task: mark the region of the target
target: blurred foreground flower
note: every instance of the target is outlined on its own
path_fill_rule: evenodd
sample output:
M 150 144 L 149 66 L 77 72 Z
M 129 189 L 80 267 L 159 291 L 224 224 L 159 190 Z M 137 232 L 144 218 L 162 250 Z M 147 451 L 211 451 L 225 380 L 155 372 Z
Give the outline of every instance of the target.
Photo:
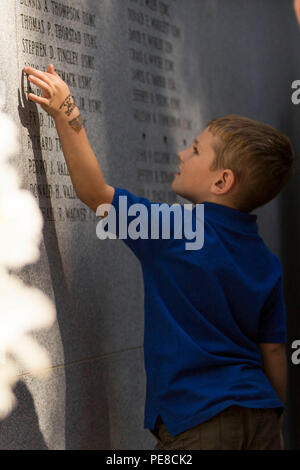
M 8 158 L 19 150 L 16 126 L 6 115 L 0 112 L 0 420 L 8 415 L 16 404 L 13 388 L 18 379 L 18 365 L 22 364 L 28 372 L 34 373 L 49 368 L 51 364 L 47 352 L 28 334 L 30 331 L 51 326 L 55 319 L 55 310 L 53 305 L 47 297 L 39 290 L 26 285 L 16 277 L 8 273 L 7 269 L 20 268 L 26 264 L 36 262 L 39 256 L 39 245 L 42 235 L 42 216 L 34 198 L 29 192 L 21 189 L 19 179 L 16 172 L 9 163 Z

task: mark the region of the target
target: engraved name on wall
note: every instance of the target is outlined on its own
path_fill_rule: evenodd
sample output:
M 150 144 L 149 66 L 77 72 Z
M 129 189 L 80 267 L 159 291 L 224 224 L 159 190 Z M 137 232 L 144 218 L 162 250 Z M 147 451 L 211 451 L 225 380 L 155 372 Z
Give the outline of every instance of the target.
M 90 118 L 96 115 L 101 119 L 101 99 L 95 85 L 98 73 L 99 53 L 99 42 L 97 26 L 97 14 L 89 9 L 75 6 L 62 2 L 51 0 L 17 0 L 17 35 L 19 55 L 19 67 L 21 71 L 24 66 L 30 66 L 45 72 L 48 65 L 52 62 L 56 71 L 68 85 L 83 118 L 84 124 L 88 125 Z M 24 109 L 23 130 L 23 149 L 26 161 L 25 170 L 27 174 L 28 188 L 39 202 L 45 221 L 85 221 L 95 215 L 79 201 L 74 190 L 55 127 L 54 120 L 39 106 L 32 105 L 29 101 Z M 41 90 L 34 85 L 29 85 L 34 93 L 41 95 Z M 25 95 L 28 91 L 29 83 L 24 79 Z
M 178 164 L 177 154 L 173 152 L 170 143 L 170 135 L 176 146 L 182 147 L 186 146 L 189 135 L 193 128 L 193 121 L 186 116 L 180 90 L 177 83 L 177 64 L 176 49 L 182 38 L 182 29 L 177 25 L 178 18 L 175 9 L 176 4 L 175 0 L 128 0 L 127 5 L 129 57 L 132 88 L 131 92 L 133 121 L 140 131 L 141 135 L 141 145 L 135 150 L 136 160 L 136 179 L 139 186 L 138 193 L 152 200 L 172 203 L 176 201 L 176 197 L 171 188 L 171 184 L 174 178 L 174 170 Z

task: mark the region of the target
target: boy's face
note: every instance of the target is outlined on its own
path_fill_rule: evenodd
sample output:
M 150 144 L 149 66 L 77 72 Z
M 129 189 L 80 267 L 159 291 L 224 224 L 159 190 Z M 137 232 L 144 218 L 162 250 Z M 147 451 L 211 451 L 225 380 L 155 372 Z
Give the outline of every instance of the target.
M 214 195 L 212 191 L 215 182 L 217 182 L 220 171 L 210 171 L 209 169 L 215 157 L 213 145 L 214 136 L 210 133 L 209 129 L 205 129 L 195 140 L 190 147 L 178 153 L 179 159 L 181 160 L 178 166 L 180 174 L 176 173 L 172 185 L 172 190 L 177 194 L 194 203 L 200 203 L 204 201 L 212 200 Z

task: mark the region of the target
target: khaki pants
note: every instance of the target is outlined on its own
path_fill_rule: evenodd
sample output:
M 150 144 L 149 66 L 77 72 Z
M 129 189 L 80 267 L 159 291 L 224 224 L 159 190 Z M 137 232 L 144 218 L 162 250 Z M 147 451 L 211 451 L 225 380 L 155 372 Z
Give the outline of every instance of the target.
M 275 409 L 269 408 L 263 409 L 234 406 L 230 406 L 210 419 L 173 437 L 168 431 L 160 416 L 158 418 L 156 422 L 155 430 L 151 431 L 158 440 L 154 450 L 281 450 L 280 441 L 280 430 L 278 417 Z

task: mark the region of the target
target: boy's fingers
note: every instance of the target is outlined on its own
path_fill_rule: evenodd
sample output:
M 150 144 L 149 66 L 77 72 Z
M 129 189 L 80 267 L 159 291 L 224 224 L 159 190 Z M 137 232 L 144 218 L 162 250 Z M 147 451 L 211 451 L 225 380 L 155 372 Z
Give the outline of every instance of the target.
M 43 90 L 45 90 L 51 97 L 52 95 L 52 91 L 50 87 L 47 83 L 43 81 L 38 78 L 31 75 L 31 76 L 28 77 L 28 80 L 33 83 L 37 86 Z
M 39 78 L 44 81 L 49 85 L 51 84 L 51 82 L 47 75 L 45 73 L 31 67 L 26 67 L 22 70 L 28 75 L 32 75 Z
M 55 72 L 55 70 L 53 64 L 50 64 L 48 67 L 48 72 L 49 72 L 54 75 L 58 77 L 60 76 Z
M 53 64 L 50 64 L 50 66 L 54 74 L 55 75 L 59 76 L 55 71 Z
M 28 96 L 29 99 L 39 104 L 49 106 L 49 100 L 45 98 L 39 97 L 31 93 Z

